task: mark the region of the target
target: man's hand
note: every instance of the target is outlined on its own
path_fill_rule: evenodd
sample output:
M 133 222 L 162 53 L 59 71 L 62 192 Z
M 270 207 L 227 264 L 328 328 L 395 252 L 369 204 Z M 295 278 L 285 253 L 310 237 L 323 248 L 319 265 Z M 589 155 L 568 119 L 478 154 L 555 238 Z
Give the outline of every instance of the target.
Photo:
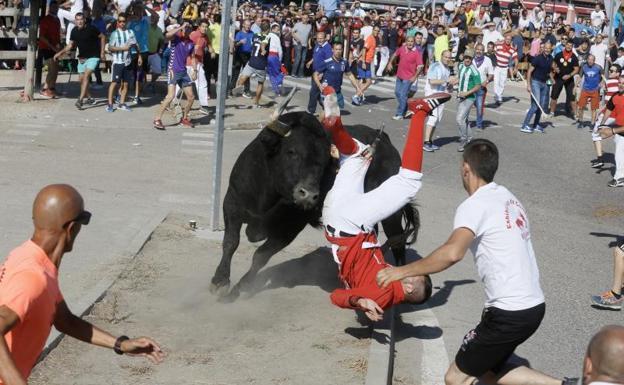
M 375 321 L 380 321 L 383 317 L 383 310 L 374 300 L 366 298 L 360 298 L 357 302 L 358 306 L 363 310 L 365 314 L 370 320 Z
M 404 278 L 401 267 L 388 267 L 388 268 L 381 270 L 377 274 L 376 279 L 377 283 L 381 288 L 385 288 L 389 286 L 392 282 L 400 280 Z
M 130 356 L 144 356 L 154 363 L 157 364 L 163 361 L 165 354 L 156 342 L 147 337 L 141 337 L 139 338 L 131 339 L 121 342 L 121 350 L 126 354 Z
M 459 83 L 459 82 L 458 78 L 454 76 L 450 76 L 448 80 L 448 83 L 453 86 Z
M 54 62 L 55 61 L 59 61 L 58 60 L 62 52 L 60 52 L 56 53 L 53 57 Z

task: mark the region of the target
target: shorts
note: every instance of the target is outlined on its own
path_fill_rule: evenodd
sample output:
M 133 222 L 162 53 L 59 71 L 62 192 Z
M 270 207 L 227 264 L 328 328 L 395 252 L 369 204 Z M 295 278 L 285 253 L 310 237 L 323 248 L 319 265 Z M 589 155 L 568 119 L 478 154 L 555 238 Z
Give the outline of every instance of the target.
M 130 65 L 126 66 L 124 63 L 112 64 L 112 75 L 111 82 L 119 83 L 123 82 L 128 83 L 132 83 L 134 80 L 134 68 Z
M 343 94 L 340 92 L 336 92 L 337 100 L 338 105 L 340 109 L 344 109 L 345 105 L 344 98 Z M 324 99 L 324 95 L 321 94 L 321 104 L 323 103 Z
M 565 88 L 566 94 L 566 102 L 573 101 L 573 98 L 575 83 L 572 77 L 566 81 L 564 81 L 561 79 L 556 79 L 552 87 L 551 92 L 551 99 L 554 100 L 558 99 L 563 89 Z
M 77 69 L 78 73 L 83 73 L 87 71 L 85 70 L 93 71 L 98 67 L 100 59 L 96 57 L 91 57 L 93 58 L 80 59 L 78 60 L 78 64 Z
M 582 109 L 586 106 L 589 99 L 591 99 L 591 110 L 597 110 L 599 107 L 600 97 L 599 90 L 591 91 L 582 90 L 579 98 L 578 107 Z
M 181 87 L 181 88 L 185 88 L 191 86 L 192 86 L 193 82 L 185 69 L 184 72 L 179 72 L 175 73 L 171 71 L 170 73 L 169 71 L 168 81 L 168 85 L 177 85 Z
M 152 74 L 156 75 L 160 75 L 162 72 L 162 60 L 161 56 L 157 53 L 153 54 L 148 55 L 148 62 L 149 72 Z
M 528 309 L 516 311 L 508 311 L 493 307 L 484 309 L 480 323 L 472 330 L 465 335 L 461 346 L 455 358 L 456 365 L 465 374 L 478 378 L 491 371 L 495 374 L 499 373 L 518 346 L 531 337 L 538 328 L 544 316 L 545 310 L 545 304 L 543 303 Z
M 258 83 L 264 83 L 264 82 L 266 78 L 266 70 L 262 70 L 252 67 L 248 62 L 243 69 L 241 73 L 241 75 L 246 77 L 249 78 L 255 78 Z
M 54 57 L 55 53 L 54 51 L 47 49 L 39 49 L 38 54 L 39 56 L 44 62 Z
M 594 142 L 598 142 L 603 140 L 599 133 L 599 129 L 600 123 L 601 122 L 604 115 L 600 114 L 597 118 L 593 129 L 591 135 L 593 143 Z M 611 115 L 605 122 L 604 126 L 614 126 L 615 120 Z
M 431 115 L 428 116 L 426 120 L 426 126 L 429 126 L 434 127 L 441 121 L 443 114 L 445 105 L 440 105 L 431 112 Z
M 360 79 L 370 79 L 372 76 L 371 69 L 372 63 L 366 63 L 366 71 L 365 68 L 364 70 L 362 65 L 359 65 L 357 71 L 357 78 Z

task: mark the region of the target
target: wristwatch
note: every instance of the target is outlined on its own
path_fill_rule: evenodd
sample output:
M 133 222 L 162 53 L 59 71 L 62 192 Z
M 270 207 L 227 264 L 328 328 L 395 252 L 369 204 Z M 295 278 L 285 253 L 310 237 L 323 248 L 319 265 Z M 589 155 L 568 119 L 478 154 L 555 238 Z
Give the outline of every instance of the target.
M 130 339 L 128 336 L 124 335 L 121 336 L 119 336 L 116 340 L 113 349 L 116 354 L 121 355 L 124 353 L 121 349 L 121 346 L 122 342 L 123 342 Z

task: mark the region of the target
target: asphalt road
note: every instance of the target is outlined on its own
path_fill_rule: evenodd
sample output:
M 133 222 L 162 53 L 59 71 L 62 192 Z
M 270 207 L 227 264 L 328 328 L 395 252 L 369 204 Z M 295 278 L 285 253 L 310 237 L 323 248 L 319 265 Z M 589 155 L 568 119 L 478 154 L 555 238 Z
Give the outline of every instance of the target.
M 209 217 L 209 185 L 213 134 L 207 118 L 193 130 L 170 127 L 165 133 L 151 129 L 154 99 L 129 113 L 105 114 L 103 106 L 76 112 L 71 99 L 60 99 L 38 111 L 9 103 L 0 130 L 0 166 L 3 171 L 2 191 L 5 203 L 0 211 L 0 254 L 4 254 L 31 235 L 30 207 L 35 194 L 45 184 L 62 181 L 74 184 L 84 194 L 87 206 L 94 214 L 92 223 L 83 230 L 73 252 L 66 257 L 61 268 L 61 286 L 70 306 L 103 281 L 115 277 L 128 260 L 127 247 L 139 231 L 170 210 Z M 527 209 L 547 303 L 547 315 L 538 332 L 517 351 L 519 355 L 529 360 L 534 367 L 557 376 L 579 376 L 584 349 L 590 336 L 604 324 L 621 323 L 621 313 L 594 310 L 589 305 L 589 296 L 610 287 L 612 266 L 610 245 L 621 232 L 624 214 L 623 190 L 607 188 L 613 170 L 595 171 L 588 166 L 594 154 L 589 133 L 577 130 L 567 118 L 553 118 L 545 134 L 522 134 L 519 129 L 530 99 L 521 86 L 512 84 L 505 93 L 513 98 L 496 110 L 487 109 L 486 117 L 492 124 L 474 136 L 492 139 L 499 147 L 502 159 L 496 181 L 510 189 L 522 202 Z M 434 277 L 435 295 L 428 308 L 409 314 L 410 322 L 429 326 L 425 329 L 412 328 L 405 331 L 410 337 L 397 345 L 398 352 L 414 352 L 415 383 L 440 384 L 448 360 L 452 360 L 464 334 L 478 322 L 483 302 L 483 288 L 478 280 L 471 256 L 447 271 Z M 437 134 L 443 149 L 425 155 L 424 184 L 419 196 L 423 224 L 415 252 L 424 256 L 444 242 L 450 233 L 455 209 L 466 196 L 459 177 L 460 154 L 456 150 L 455 101 L 450 101 Z M 363 123 L 378 128 L 383 122 L 394 144 L 402 150 L 408 121 L 391 121 L 396 105 L 392 81 L 381 81 L 368 92 L 368 104 L 358 107 L 347 106 L 346 123 Z M 237 154 L 259 131 L 226 131 L 223 181 L 227 177 Z M 292 104 L 303 109 L 307 103 L 307 80 L 296 80 L 303 89 Z M 606 153 L 613 154 L 613 143 L 606 140 Z M 352 94 L 350 87 L 344 87 L 347 100 Z M 319 245 L 324 245 L 324 239 L 318 234 Z M 292 85 L 296 79 L 288 78 L 286 84 Z

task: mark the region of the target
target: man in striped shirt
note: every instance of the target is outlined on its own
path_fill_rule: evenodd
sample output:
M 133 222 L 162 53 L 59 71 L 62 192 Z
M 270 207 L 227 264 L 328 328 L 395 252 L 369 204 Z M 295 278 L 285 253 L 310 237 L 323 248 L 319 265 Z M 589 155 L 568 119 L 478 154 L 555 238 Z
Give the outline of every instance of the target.
M 472 137 L 472 130 L 468 122 L 468 118 L 471 107 L 475 104 L 476 98 L 476 93 L 481 89 L 482 83 L 480 73 L 473 64 L 474 51 L 471 49 L 465 49 L 463 56 L 463 61 L 459 66 L 458 102 L 457 115 L 456 119 L 460 136 L 460 144 L 458 148 L 458 152 L 463 152 L 465 145 L 471 141 Z
M 494 74 L 494 92 L 496 100 L 496 105 L 499 106 L 502 102 L 504 89 L 508 74 L 509 63 L 513 61 L 514 63 L 512 76 L 515 77 L 517 72 L 518 64 L 518 55 L 516 50 L 511 43 L 512 39 L 511 33 L 505 33 L 505 38 L 503 42 L 499 42 L 496 46 L 496 66 Z
M 127 18 L 125 13 L 120 13 L 117 20 L 117 29 L 111 33 L 108 46 L 113 57 L 112 64 L 112 78 L 108 93 L 108 103 L 106 109 L 107 112 L 114 112 L 113 99 L 118 85 L 120 85 L 120 95 L 118 109 L 125 111 L 130 111 L 130 109 L 125 103 L 128 88 L 128 84 L 134 81 L 134 70 L 132 62 L 132 56 L 130 52 L 131 47 L 137 48 L 137 42 L 133 31 L 126 29 Z M 142 59 L 139 54 L 138 61 L 140 66 L 142 63 Z

